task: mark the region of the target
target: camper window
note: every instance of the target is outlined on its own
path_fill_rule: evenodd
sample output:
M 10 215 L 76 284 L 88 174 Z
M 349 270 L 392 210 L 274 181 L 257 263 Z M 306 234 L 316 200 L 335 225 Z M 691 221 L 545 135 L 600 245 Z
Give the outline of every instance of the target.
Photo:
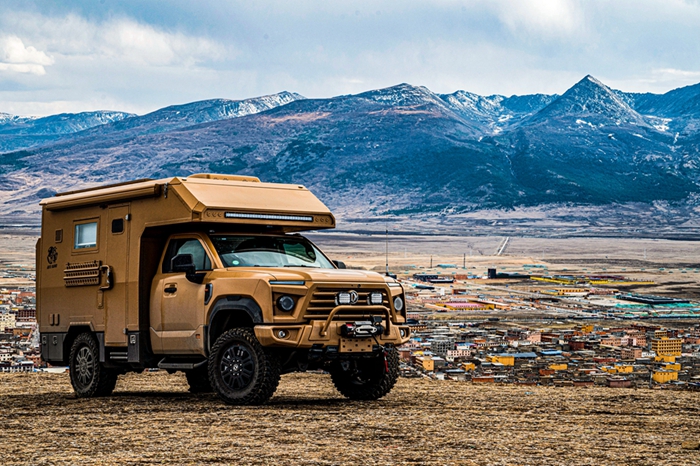
M 114 234 L 120 234 L 124 232 L 124 220 L 123 218 L 120 218 L 112 220 L 111 231 Z
M 75 225 L 74 244 L 74 249 L 80 249 L 95 248 L 97 245 L 97 221 L 85 223 Z

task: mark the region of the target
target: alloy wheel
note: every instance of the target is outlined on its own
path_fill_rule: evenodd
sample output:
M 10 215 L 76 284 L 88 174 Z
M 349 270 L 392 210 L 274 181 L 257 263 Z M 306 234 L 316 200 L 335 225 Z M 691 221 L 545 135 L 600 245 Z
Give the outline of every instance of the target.
M 250 350 L 245 346 L 235 344 L 228 347 L 222 356 L 220 366 L 221 373 L 224 383 L 230 388 L 234 390 L 242 389 L 248 386 L 253 380 L 255 369 L 255 361 Z

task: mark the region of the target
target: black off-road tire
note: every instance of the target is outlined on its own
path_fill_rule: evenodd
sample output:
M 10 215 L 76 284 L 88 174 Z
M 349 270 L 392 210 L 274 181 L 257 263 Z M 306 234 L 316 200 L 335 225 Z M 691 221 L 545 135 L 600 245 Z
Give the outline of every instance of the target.
M 214 391 L 210 383 L 207 364 L 206 364 L 195 369 L 185 371 L 186 378 L 189 385 L 189 392 L 194 394 L 199 393 L 210 393 Z
M 212 348 L 209 358 L 208 367 L 209 379 L 214 390 L 222 400 L 229 404 L 236 405 L 257 405 L 265 403 L 275 392 L 280 380 L 280 367 L 279 360 L 262 346 L 256 338 L 253 330 L 249 328 L 234 328 L 226 332 L 219 337 Z
M 347 368 L 343 368 L 343 362 L 339 361 L 335 362 L 330 370 L 331 378 L 337 390 L 348 399 L 355 400 L 377 400 L 388 394 L 397 382 L 399 375 L 399 357 L 397 348 L 387 348 L 386 361 L 382 356 L 369 359 L 361 359 L 346 361 Z
M 69 363 L 69 370 L 71 383 L 77 396 L 81 398 L 92 397 L 109 396 L 113 391 L 116 385 L 118 374 L 116 371 L 107 369 L 99 362 L 99 350 L 97 342 L 92 334 L 86 332 L 77 336 L 71 347 Z

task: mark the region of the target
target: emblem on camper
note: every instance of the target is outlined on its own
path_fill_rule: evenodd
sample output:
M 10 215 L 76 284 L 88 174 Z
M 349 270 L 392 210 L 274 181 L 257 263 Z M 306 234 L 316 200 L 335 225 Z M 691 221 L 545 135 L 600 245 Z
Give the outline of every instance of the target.
M 50 267 L 55 265 L 57 261 L 58 257 L 58 252 L 56 246 L 52 246 L 48 248 L 47 261 Z

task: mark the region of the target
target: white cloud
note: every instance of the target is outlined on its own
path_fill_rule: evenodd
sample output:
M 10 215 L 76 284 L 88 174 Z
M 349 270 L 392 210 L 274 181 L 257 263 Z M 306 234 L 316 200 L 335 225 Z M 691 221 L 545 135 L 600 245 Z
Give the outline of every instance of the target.
M 583 23 L 582 13 L 573 1 L 566 0 L 514 0 L 495 3 L 496 13 L 502 23 L 515 33 L 523 33 L 546 37 L 563 36 L 573 34 L 581 28 Z
M 605 83 L 614 88 L 630 92 L 649 92 L 662 94 L 668 92 L 669 90 L 695 84 L 700 80 L 700 71 L 685 70 L 670 68 L 656 68 L 649 70 L 644 70 L 637 74 L 629 76 L 625 76 L 621 79 L 612 77 L 610 78 L 602 78 Z
M 46 74 L 45 68 L 41 65 L 27 64 L 12 64 L 4 63 L 0 62 L 0 71 L 8 71 L 17 73 L 21 73 L 32 74 L 41 76 Z
M 50 52 L 59 60 L 63 56 L 118 60 L 141 65 L 160 66 L 179 65 L 192 66 L 209 61 L 216 61 L 233 57 L 232 51 L 218 42 L 208 38 L 167 31 L 150 24 L 145 24 L 126 17 L 111 17 L 102 21 L 92 21 L 72 13 L 62 17 L 50 17 L 27 13 L 15 13 L 13 17 L 0 20 L 0 25 L 19 31 Z
M 700 79 L 700 71 L 694 71 L 682 70 L 670 68 L 665 68 L 663 69 L 656 69 L 652 70 L 652 75 L 659 80 L 674 80 L 679 78 L 684 79 L 690 78 L 691 79 Z
M 149 25 L 142 24 L 126 19 L 112 21 L 94 30 L 93 38 L 98 45 L 99 53 L 154 66 L 179 65 L 191 66 L 209 60 L 215 61 L 224 58 L 227 54 L 226 48 L 220 44 L 205 38 L 189 36 L 181 33 L 172 33 L 159 30 Z
M 218 97 L 238 99 L 288 90 L 314 98 L 359 92 L 404 82 L 426 86 L 439 93 L 461 89 L 482 94 L 561 93 L 588 73 L 608 84 L 624 91 L 661 92 L 700 81 L 698 61 L 700 54 L 700 0 L 595 0 L 358 0 L 351 2 L 261 0 L 254 2 L 217 0 L 153 2 L 91 2 L 67 0 L 54 7 L 40 0 L 0 3 L 0 111 L 24 114 L 111 108 L 141 113 L 171 104 Z M 10 61 L 3 55 L 8 37 L 20 38 L 22 45 Z M 52 59 L 53 65 L 44 64 L 38 57 Z
M 142 113 L 177 102 L 182 102 L 229 95 L 218 95 L 222 82 L 211 77 L 222 62 L 235 60 L 234 48 L 202 35 L 184 32 L 180 29 L 145 23 L 125 16 L 109 15 L 101 20 L 75 14 L 52 16 L 23 11 L 4 11 L 0 7 L 0 31 L 9 35 L 0 35 L 0 111 L 24 115 L 34 114 L 43 115 L 59 112 L 114 109 Z M 255 92 L 253 82 L 246 86 L 251 93 Z M 45 68 L 52 64 L 49 76 Z
M 19 73 L 26 73 L 38 75 L 42 75 L 46 74 L 44 66 L 49 66 L 54 63 L 54 59 L 42 51 L 38 50 L 32 46 L 25 46 L 24 42 L 18 37 L 13 35 L 0 38 L 0 71 L 7 71 Z

